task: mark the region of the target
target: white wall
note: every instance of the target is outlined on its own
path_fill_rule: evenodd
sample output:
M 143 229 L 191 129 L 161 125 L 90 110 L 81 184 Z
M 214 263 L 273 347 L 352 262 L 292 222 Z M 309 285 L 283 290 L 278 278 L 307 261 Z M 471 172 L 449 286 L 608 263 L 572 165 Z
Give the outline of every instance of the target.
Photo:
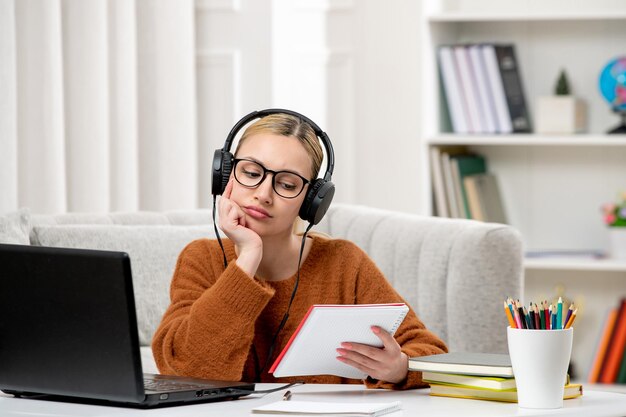
M 408 0 L 395 0 L 384 5 L 374 0 L 351 1 L 347 0 L 311 1 L 274 0 L 273 43 L 273 64 L 274 105 L 289 107 L 305 112 L 327 131 L 335 147 L 336 162 L 333 180 L 337 188 L 335 200 L 410 212 L 422 212 L 418 182 L 420 98 L 418 88 L 420 76 L 419 49 L 419 19 L 421 10 L 419 3 Z
M 423 212 L 418 180 L 419 174 L 420 149 L 419 145 L 420 95 L 419 86 L 421 74 L 420 56 L 420 2 L 409 0 L 397 0 L 385 2 L 367 0 L 355 1 L 354 48 L 356 58 L 354 75 L 356 150 L 356 203 L 372 206 L 416 213 Z M 341 33 L 342 27 L 333 27 L 331 19 L 331 37 Z
M 333 179 L 337 187 L 336 201 L 420 213 L 418 125 L 419 115 L 419 3 L 409 0 L 395 0 L 383 3 L 374 0 L 199 0 L 153 2 L 149 0 L 98 0 L 90 3 L 73 0 L 0 0 L 0 41 L 0 110 L 0 211 L 6 211 L 25 206 L 42 213 L 207 207 L 210 203 L 210 169 L 214 150 L 220 148 L 233 123 L 249 111 L 270 107 L 292 108 L 312 118 L 328 133 L 334 144 L 336 161 Z

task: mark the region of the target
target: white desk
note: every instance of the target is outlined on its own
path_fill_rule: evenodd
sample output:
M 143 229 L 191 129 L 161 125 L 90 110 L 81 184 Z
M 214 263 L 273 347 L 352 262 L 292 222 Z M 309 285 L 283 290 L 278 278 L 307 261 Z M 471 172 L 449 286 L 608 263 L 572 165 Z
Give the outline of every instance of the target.
M 587 417 L 626 416 L 626 395 L 618 393 L 586 390 L 583 397 L 564 401 L 563 409 L 549 410 L 531 410 L 518 408 L 517 404 L 451 398 L 431 397 L 428 389 L 400 391 L 368 390 L 359 385 L 315 385 L 311 384 L 291 388 L 293 395 L 292 400 L 310 400 L 348 402 L 373 402 L 402 401 L 403 411 L 387 415 L 393 417 L 426 416 L 430 417 L 449 416 L 478 416 L 482 417 L 497 416 L 574 416 Z M 252 396 L 233 401 L 144 410 L 21 399 L 0 394 L 0 416 L 5 417 L 61 417 L 74 417 L 163 416 L 174 417 L 178 416 L 227 417 L 251 416 L 250 410 L 254 407 L 281 399 L 284 390 L 263 396 Z M 257 389 L 264 389 L 279 386 L 276 384 L 257 384 Z

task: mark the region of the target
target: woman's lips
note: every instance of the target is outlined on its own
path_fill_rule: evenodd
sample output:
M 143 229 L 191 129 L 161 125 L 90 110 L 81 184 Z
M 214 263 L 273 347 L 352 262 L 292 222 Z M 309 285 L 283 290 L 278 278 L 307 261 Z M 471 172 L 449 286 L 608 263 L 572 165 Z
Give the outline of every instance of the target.
M 250 216 L 256 219 L 264 219 L 269 218 L 271 217 L 268 212 L 263 209 L 259 207 L 249 206 L 243 208 L 244 212 Z

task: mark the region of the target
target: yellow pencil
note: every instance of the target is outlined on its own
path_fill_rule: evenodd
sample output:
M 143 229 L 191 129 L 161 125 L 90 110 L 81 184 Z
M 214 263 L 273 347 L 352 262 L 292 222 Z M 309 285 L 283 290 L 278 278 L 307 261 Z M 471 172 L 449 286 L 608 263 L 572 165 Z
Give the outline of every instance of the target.
M 572 313 L 567 323 L 566 324 L 565 329 L 570 328 L 572 325 L 576 317 L 577 313 L 577 307 Z
M 504 301 L 504 309 L 511 328 L 515 328 L 517 327 L 514 321 L 509 308 L 506 301 Z

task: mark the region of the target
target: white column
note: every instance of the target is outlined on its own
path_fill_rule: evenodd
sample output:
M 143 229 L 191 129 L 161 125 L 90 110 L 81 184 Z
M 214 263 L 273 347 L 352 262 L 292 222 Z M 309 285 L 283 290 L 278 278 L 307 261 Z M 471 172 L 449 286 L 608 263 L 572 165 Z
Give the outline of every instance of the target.
M 109 24 L 108 28 L 109 50 L 109 86 L 110 100 L 109 105 L 110 133 L 110 208 L 114 211 L 133 211 L 139 209 L 139 189 L 138 185 L 139 165 L 138 157 L 137 96 L 137 61 L 136 16 L 136 2 L 132 0 L 109 0 Z
M 152 0 L 138 0 L 137 5 L 139 142 L 140 156 L 140 208 L 158 210 L 198 207 L 197 188 L 195 59 L 194 0 L 165 0 L 157 2 Z
M 66 191 L 65 180 L 63 86 L 61 36 L 61 8 L 58 0 L 18 0 L 16 4 L 17 66 L 18 156 L 18 201 L 20 205 L 31 208 L 34 212 L 49 213 L 64 212 L 66 208 Z
M 15 9 L 14 0 L 0 0 L 0 214 L 18 208 L 17 191 L 17 107 L 16 84 L 16 62 Z
M 108 21 L 107 16 L 108 10 L 106 0 L 63 0 L 63 14 L 64 82 L 66 121 L 68 209 L 72 211 L 109 211 L 109 111 L 107 29 Z

